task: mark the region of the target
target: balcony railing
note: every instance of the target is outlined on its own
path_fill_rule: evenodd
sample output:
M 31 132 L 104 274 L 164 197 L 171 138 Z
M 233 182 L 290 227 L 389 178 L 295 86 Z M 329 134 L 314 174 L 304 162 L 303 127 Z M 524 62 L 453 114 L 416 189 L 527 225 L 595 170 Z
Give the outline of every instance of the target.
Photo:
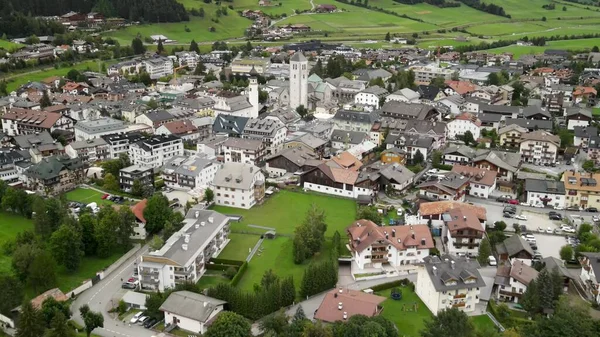
M 146 268 L 140 268 L 140 273 L 143 275 L 158 275 L 159 273 L 158 269 Z
M 462 298 L 466 298 L 466 294 L 456 294 L 458 295 L 454 295 L 453 298 L 456 299 Z
M 459 303 L 453 304 L 452 307 L 456 308 L 461 307 L 465 307 L 466 305 L 466 303 L 465 302 L 461 302 Z

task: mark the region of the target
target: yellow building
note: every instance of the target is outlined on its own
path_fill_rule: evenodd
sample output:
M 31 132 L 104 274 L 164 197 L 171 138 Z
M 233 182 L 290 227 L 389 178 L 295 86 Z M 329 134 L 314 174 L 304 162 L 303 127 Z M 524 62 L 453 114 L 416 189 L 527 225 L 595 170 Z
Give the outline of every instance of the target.
M 502 128 L 498 129 L 499 143 L 500 146 L 504 146 L 518 148 L 521 141 L 522 135 L 528 132 L 528 130 L 515 124 L 511 124 Z
M 392 148 L 386 150 L 382 152 L 380 160 L 381 160 L 381 162 L 385 164 L 396 163 L 404 165 L 406 162 L 406 152 L 400 149 L 396 148 Z
M 600 209 L 600 186 L 597 181 L 600 180 L 600 173 L 593 174 L 591 173 L 582 173 L 570 171 L 565 171 L 562 178 L 565 186 L 565 194 L 566 198 L 565 205 L 566 207 L 573 206 L 578 206 L 583 208 L 594 207 Z

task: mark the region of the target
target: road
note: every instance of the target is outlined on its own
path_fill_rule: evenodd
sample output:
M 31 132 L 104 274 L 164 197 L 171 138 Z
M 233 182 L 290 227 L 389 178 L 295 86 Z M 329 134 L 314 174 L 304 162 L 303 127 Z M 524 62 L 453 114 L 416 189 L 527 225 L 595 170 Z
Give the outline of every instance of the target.
M 85 291 L 77 297 L 70 307 L 73 313 L 73 319 L 79 324 L 83 326 L 83 321 L 79 313 L 79 308 L 87 303 L 92 311 L 101 312 L 104 317 L 104 328 L 98 328 L 93 331 L 96 334 L 105 337 L 149 337 L 156 336 L 157 333 L 137 325 L 124 324 L 107 311 L 111 308 L 111 301 L 116 305 L 120 294 L 122 294 L 121 283 L 121 279 L 126 279 L 130 277 L 134 268 L 134 264 L 140 256 L 148 251 L 148 245 L 141 248 L 137 253 L 127 260 L 116 270 L 91 288 Z

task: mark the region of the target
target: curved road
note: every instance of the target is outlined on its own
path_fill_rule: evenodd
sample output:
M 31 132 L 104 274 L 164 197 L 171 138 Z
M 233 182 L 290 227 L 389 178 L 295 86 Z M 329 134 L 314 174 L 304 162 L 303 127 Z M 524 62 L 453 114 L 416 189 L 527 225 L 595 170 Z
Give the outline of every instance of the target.
M 150 337 L 160 335 L 139 325 L 131 325 L 118 321 L 113 314 L 107 312 L 111 307 L 111 301 L 116 304 L 126 290 L 121 289 L 121 279 L 126 279 L 132 276 L 135 261 L 141 256 L 148 251 L 148 245 L 141 247 L 138 252 L 127 260 L 118 268 L 109 275 L 89 289 L 80 294 L 71 305 L 71 309 L 73 313 L 73 319 L 79 324 L 83 326 L 83 321 L 79 313 L 79 308 L 87 303 L 92 311 L 101 312 L 104 317 L 104 328 L 96 328 L 93 333 L 105 337 Z

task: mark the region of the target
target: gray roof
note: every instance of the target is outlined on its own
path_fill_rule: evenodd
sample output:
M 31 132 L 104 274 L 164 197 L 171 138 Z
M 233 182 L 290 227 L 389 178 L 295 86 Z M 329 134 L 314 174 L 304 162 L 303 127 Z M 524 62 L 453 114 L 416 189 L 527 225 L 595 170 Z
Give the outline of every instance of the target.
M 425 265 L 424 266 L 437 292 L 479 287 L 480 288 L 486 286 L 478 270 L 480 266 L 477 260 L 471 259 L 464 257 L 456 257 L 449 255 L 443 255 L 441 258 L 437 256 L 429 256 L 424 258 Z M 472 283 L 465 283 L 464 281 L 469 278 L 474 280 Z M 446 281 L 456 281 L 456 284 L 446 284 Z
M 491 113 L 479 113 L 478 116 L 482 123 L 493 123 L 498 122 L 502 119 L 502 115 L 501 114 Z
M 119 170 L 120 172 L 133 173 L 144 172 L 154 170 L 151 168 L 144 167 L 137 165 L 130 165 L 130 166 L 123 168 Z
M 255 137 L 274 136 L 276 132 L 285 126 L 281 121 L 272 119 L 266 119 L 252 118 L 247 122 L 242 135 L 250 137 Z
M 311 148 L 315 149 L 324 145 L 328 142 L 320 138 L 316 137 L 309 133 L 306 133 L 302 135 L 291 139 L 287 141 L 286 142 L 286 143 L 293 142 L 301 142 L 305 144 L 307 146 Z
M 358 76 L 357 80 L 365 81 L 369 81 L 378 78 L 386 78 L 391 76 L 393 75 L 389 72 L 383 69 L 378 68 L 376 69 L 358 69 L 353 72 L 353 75 Z
M 72 148 L 76 150 L 79 149 L 90 148 L 105 145 L 107 145 L 107 142 L 102 138 L 93 138 L 95 139 L 80 141 L 76 141 L 69 144 Z
M 88 121 L 81 121 L 77 123 L 73 128 L 81 130 L 89 134 L 100 133 L 104 133 L 113 131 L 117 132 L 126 128 L 123 121 L 107 117 Z
M 374 86 L 369 86 L 369 87 L 361 91 L 361 93 L 366 93 L 373 94 L 380 97 L 389 95 L 389 93 L 386 89 L 376 85 L 372 85 Z
M 404 166 L 397 163 L 388 165 L 379 171 L 380 175 L 390 181 L 394 182 L 398 184 L 402 184 L 408 181 L 413 178 L 414 178 L 415 174 Z
M 340 142 L 344 142 L 348 141 L 349 144 L 358 144 L 362 143 L 366 139 L 368 139 L 368 134 L 364 132 L 350 131 L 336 129 L 332 132 L 331 139 L 333 141 Z
M 403 96 L 409 100 L 413 100 L 418 99 L 420 98 L 420 94 L 408 88 L 405 88 L 398 90 L 393 93 L 395 95 L 399 95 Z
M 197 157 L 175 156 L 166 162 L 164 166 L 164 170 L 173 170 L 177 174 L 188 176 L 195 177 L 205 168 L 215 164 L 213 161 L 205 158 Z
M 493 105 L 492 105 L 480 105 L 480 111 L 486 113 L 491 113 L 507 115 L 520 112 L 520 107 L 518 106 Z
M 381 109 L 382 113 L 386 115 L 395 116 L 407 116 L 421 120 L 424 120 L 429 112 L 436 109 L 434 107 L 427 105 L 423 104 L 409 103 L 394 100 L 385 102 Z
M 589 138 L 593 137 L 598 136 L 598 129 L 595 127 L 590 126 L 584 127 L 586 126 L 574 126 L 574 133 L 575 137 L 585 138 Z
M 517 119 L 509 118 L 505 120 L 506 126 L 514 124 L 527 129 L 531 131 L 538 130 L 552 130 L 552 120 L 536 120 L 521 118 L 515 118 Z
M 560 275 L 567 278 L 572 279 L 574 279 L 572 275 L 564 265 L 564 261 L 561 260 L 554 257 L 547 257 L 543 259 L 542 260 L 542 261 L 544 265 L 544 269 L 549 270 L 547 271 L 551 272 L 556 268 L 559 274 Z
M 541 106 L 532 105 L 525 107 L 522 112 L 524 117 L 525 118 L 529 118 L 539 114 L 540 115 L 549 119 L 551 118 L 551 116 L 550 112 L 546 110 L 541 108 Z
M 547 193 L 552 194 L 556 194 L 565 195 L 565 189 L 564 182 L 560 181 L 531 179 L 525 179 L 525 191 L 528 192 Z
M 229 217 L 215 211 L 201 209 L 200 205 L 189 210 L 185 217 L 182 228 L 171 236 L 160 249 L 149 253 L 148 256 L 163 257 L 172 261 L 181 266 L 187 265 L 197 252 L 205 247 L 220 228 L 229 222 Z M 188 238 L 187 246 L 190 248 L 184 249 L 186 237 Z M 195 224 L 199 224 L 197 229 Z
M 497 151 L 493 150 L 481 155 L 480 155 L 473 159 L 474 162 L 485 160 L 499 167 L 512 172 L 516 172 L 517 171 L 521 161 L 521 153 L 515 153 L 511 152 Z
M 297 62 L 307 62 L 307 60 L 305 56 L 304 56 L 302 51 L 298 51 L 294 53 L 294 54 L 290 59 L 290 61 Z
M 418 133 L 424 135 L 428 135 L 432 136 L 437 135 L 444 135 L 446 129 L 447 123 L 443 122 L 435 122 L 427 120 L 410 119 L 406 121 L 406 125 L 404 131 L 408 133 Z
M 249 190 L 254 184 L 254 176 L 259 170 L 259 168 L 251 164 L 230 162 L 227 162 L 216 172 L 213 185 L 221 187 Z
M 524 251 L 528 253 L 532 258 L 534 254 L 530 244 L 526 241 L 519 235 L 514 235 L 497 244 L 496 247 L 498 254 L 508 254 L 509 258 L 514 256 L 518 254 L 519 252 Z
M 150 112 L 149 112 L 144 115 L 153 122 L 158 122 L 168 120 L 173 118 L 173 117 L 168 111 L 164 110 L 158 110 Z
M 266 159 L 266 161 L 276 158 L 281 156 L 287 159 L 295 165 L 301 167 L 307 164 L 315 164 L 313 166 L 317 166 L 323 162 L 317 159 L 319 158 L 312 151 L 306 150 L 303 148 L 300 147 L 296 148 L 290 148 L 284 149 Z
M 583 108 L 577 107 L 567 108 L 567 117 L 575 116 L 576 115 L 580 114 L 586 117 L 590 118 L 592 117 L 592 113 L 591 110 Z
M 230 111 L 237 111 L 251 107 L 252 107 L 251 103 L 248 100 L 246 96 L 233 96 L 235 97 L 230 97 L 225 99 L 226 104 L 230 107 Z
M 241 135 L 246 125 L 250 118 L 224 114 L 219 114 L 215 119 L 213 126 L 213 133 L 224 133 L 237 135 Z
M 465 157 L 473 159 L 474 158 L 479 154 L 481 154 L 483 151 L 476 149 L 470 147 L 466 145 L 451 145 L 445 150 L 444 151 L 444 155 L 454 154 L 457 153 Z
M 433 144 L 434 140 L 432 137 L 423 137 L 419 135 L 415 134 L 392 134 L 390 133 L 383 143 L 388 144 L 392 144 L 396 146 L 409 146 L 416 147 L 425 148 L 429 149 Z
M 470 177 L 461 175 L 457 173 L 453 172 L 448 172 L 450 173 L 445 174 L 443 178 L 439 180 L 427 181 L 419 185 L 418 188 L 426 187 L 431 186 L 435 186 L 449 193 L 452 193 L 459 188 L 469 181 Z
M 333 118 L 335 120 L 347 121 L 364 123 L 369 124 L 373 124 L 379 117 L 377 113 L 373 111 L 374 112 L 359 111 L 351 110 L 347 110 L 339 109 Z
M 171 293 L 164 303 L 160 306 L 159 310 L 185 317 L 205 324 L 213 312 L 220 306 L 224 305 L 226 302 L 206 296 L 188 291 L 178 291 Z
M 230 137 L 223 144 L 223 146 L 242 149 L 247 150 L 259 151 L 263 144 L 262 140 L 256 139 L 244 139 L 240 138 Z
M 43 158 L 40 162 L 30 167 L 26 170 L 25 175 L 31 178 L 38 179 L 46 180 L 56 178 L 58 177 L 61 171 L 65 169 L 70 170 L 74 170 L 82 168 L 83 164 L 80 158 L 70 158 L 67 156 L 52 156 Z
M 530 172 L 521 171 L 517 172 L 517 180 L 533 179 L 542 180 L 554 180 L 552 179 L 547 177 L 546 174 L 542 173 L 536 173 Z
M 22 135 L 16 136 L 13 138 L 16 145 L 21 149 L 28 149 L 34 146 L 53 144 L 54 140 L 51 135 L 48 131 L 44 131 L 37 134 L 32 134 Z

